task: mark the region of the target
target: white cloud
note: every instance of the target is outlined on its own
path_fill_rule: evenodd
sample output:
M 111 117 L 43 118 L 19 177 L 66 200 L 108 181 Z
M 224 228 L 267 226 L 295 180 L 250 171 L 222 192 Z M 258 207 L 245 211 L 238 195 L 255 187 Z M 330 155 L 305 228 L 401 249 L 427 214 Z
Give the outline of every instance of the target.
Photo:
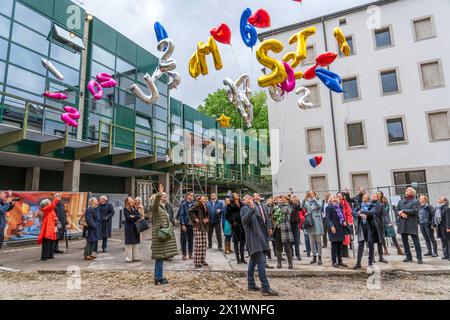
M 225 77 L 237 78 L 240 73 L 247 73 L 251 76 L 254 88 L 258 77 L 261 73 L 261 68 L 252 51 L 244 45 L 240 37 L 239 22 L 242 11 L 247 7 L 256 10 L 260 8 L 266 9 L 271 15 L 273 27 L 279 27 L 358 5 L 371 2 L 373 0 L 303 0 L 303 5 L 291 0 L 238 0 L 121 0 L 85 0 L 87 10 L 151 52 L 159 56 L 156 47 L 156 40 L 153 30 L 154 21 L 160 21 L 165 27 L 176 46 L 174 56 L 178 64 L 178 70 L 183 78 L 182 83 L 177 90 L 172 92 L 172 96 L 194 107 L 198 106 L 208 94 L 223 86 L 222 82 Z M 232 42 L 232 47 L 219 44 L 224 67 L 221 71 L 215 71 L 212 62 L 208 62 L 210 74 L 205 77 L 200 76 L 197 80 L 190 78 L 188 71 L 188 60 L 196 48 L 198 41 L 206 41 L 209 36 L 209 30 L 223 22 L 229 25 L 233 33 Z

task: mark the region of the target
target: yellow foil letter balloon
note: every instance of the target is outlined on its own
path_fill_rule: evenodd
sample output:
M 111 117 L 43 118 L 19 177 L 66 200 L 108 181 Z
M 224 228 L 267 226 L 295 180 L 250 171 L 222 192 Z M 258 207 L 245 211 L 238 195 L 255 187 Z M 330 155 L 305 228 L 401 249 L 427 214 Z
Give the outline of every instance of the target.
M 260 76 L 258 80 L 259 87 L 274 87 L 278 84 L 282 83 L 286 79 L 287 75 L 284 66 L 281 62 L 274 58 L 272 58 L 267 55 L 268 51 L 272 51 L 276 53 L 280 53 L 283 50 L 284 46 L 282 42 L 278 40 L 274 39 L 269 39 L 262 42 L 256 52 L 256 56 L 259 62 L 264 66 L 272 70 L 272 74 Z
M 220 53 L 216 41 L 211 36 L 206 44 L 202 42 L 198 42 L 197 51 L 191 57 L 189 63 L 189 72 L 192 78 L 197 78 L 200 74 L 207 75 L 209 71 L 206 58 L 207 55 L 212 54 L 215 67 L 216 70 L 219 70 L 223 68 L 223 65 Z
M 316 33 L 316 27 L 314 26 L 305 29 L 291 36 L 289 40 L 290 45 L 297 43 L 297 47 L 296 52 L 289 52 L 283 57 L 283 61 L 291 64 L 292 70 L 299 66 L 302 61 L 307 58 L 307 39 Z M 303 78 L 303 73 L 298 71 L 295 75 L 297 80 Z M 292 63 L 289 62 L 292 61 Z
M 345 56 L 350 56 L 351 52 L 351 49 L 347 41 L 343 32 L 341 28 L 336 27 L 333 32 L 334 36 L 339 44 L 340 50 Z
M 189 61 L 189 73 L 191 77 L 196 79 L 200 74 L 200 68 L 199 66 L 197 52 L 195 52 L 191 57 Z

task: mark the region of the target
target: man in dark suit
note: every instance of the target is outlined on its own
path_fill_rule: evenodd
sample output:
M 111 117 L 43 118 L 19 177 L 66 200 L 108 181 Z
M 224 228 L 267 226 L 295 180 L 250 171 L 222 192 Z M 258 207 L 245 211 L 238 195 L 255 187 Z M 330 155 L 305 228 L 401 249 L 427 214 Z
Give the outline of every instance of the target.
M 249 291 L 262 291 L 264 295 L 272 296 L 276 296 L 279 294 L 270 288 L 270 285 L 266 275 L 266 253 L 270 250 L 269 245 L 269 234 L 270 226 L 268 213 L 256 206 L 251 196 L 248 195 L 244 197 L 244 206 L 242 207 L 240 212 L 242 224 L 245 231 L 247 241 L 246 246 L 250 259 L 248 266 L 248 272 L 247 276 L 248 280 L 248 287 Z M 256 265 L 258 268 L 258 273 L 263 289 L 256 287 L 255 276 L 254 277 Z
M 112 238 L 112 219 L 115 214 L 114 207 L 108 201 L 108 197 L 102 195 L 99 199 L 99 210 L 101 221 L 102 244 L 102 251 L 107 253 L 108 247 L 108 238 Z
M 269 218 L 269 209 L 267 205 L 261 202 L 262 198 L 261 198 L 260 194 L 256 193 L 253 196 L 254 204 L 255 202 L 255 207 L 260 213 L 268 216 Z M 270 218 L 266 221 L 268 221 L 268 226 L 269 230 L 268 239 L 269 240 L 272 235 L 273 225 L 271 220 Z M 266 268 L 269 269 L 274 269 L 274 267 L 269 265 L 266 261 Z M 270 249 L 267 254 L 269 258 L 270 253 Z
M 56 197 L 59 200 L 57 206 L 56 204 L 55 212 L 57 216 L 58 221 L 57 225 L 58 231 L 57 236 L 57 240 L 54 247 L 55 249 L 54 253 L 56 254 L 60 254 L 64 253 L 63 251 L 59 249 L 59 242 L 60 240 L 64 240 L 65 232 L 66 232 L 67 220 L 65 207 L 61 200 L 61 194 L 57 194 Z

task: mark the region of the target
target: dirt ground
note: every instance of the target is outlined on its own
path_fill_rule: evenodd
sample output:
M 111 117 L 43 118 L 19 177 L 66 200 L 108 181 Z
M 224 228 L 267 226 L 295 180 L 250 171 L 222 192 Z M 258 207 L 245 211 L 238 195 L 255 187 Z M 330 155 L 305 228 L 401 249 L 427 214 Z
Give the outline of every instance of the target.
M 170 282 L 170 286 L 155 286 L 152 279 L 152 274 L 147 272 L 82 272 L 81 277 L 81 289 L 76 289 L 79 277 L 64 274 L 48 273 L 43 274 L 35 272 L 30 273 L 19 272 L 15 273 L 0 273 L 0 299 L 53 299 L 76 300 L 93 299 L 134 300 L 183 300 L 187 299 L 248 300 L 256 300 L 262 298 L 261 294 L 247 292 L 246 278 L 223 273 L 174 272 L 165 274 Z M 370 299 L 450 299 L 450 275 L 418 275 L 399 273 L 401 274 L 385 274 L 379 279 L 380 290 L 369 290 L 367 286 L 368 275 L 305 277 L 282 277 L 269 279 L 272 287 L 282 294 L 277 299 L 290 300 L 315 300 L 319 299 L 330 300 L 343 299 L 347 300 Z

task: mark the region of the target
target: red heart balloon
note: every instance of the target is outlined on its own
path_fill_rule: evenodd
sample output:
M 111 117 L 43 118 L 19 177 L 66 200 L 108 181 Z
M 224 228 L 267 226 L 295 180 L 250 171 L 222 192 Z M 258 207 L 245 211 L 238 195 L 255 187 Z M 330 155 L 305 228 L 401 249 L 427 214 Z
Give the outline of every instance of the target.
M 316 76 L 316 72 L 317 65 L 314 65 L 307 69 L 304 73 L 304 79 L 309 80 L 311 80 L 315 78 Z
M 321 156 L 317 156 L 315 157 L 314 158 L 316 162 L 318 167 L 322 162 L 323 160 L 323 157 Z
M 317 64 L 321 67 L 325 67 L 328 66 L 333 63 L 336 59 L 338 55 L 339 54 L 337 54 L 333 52 L 326 52 L 324 53 L 319 55 L 316 59 Z
M 267 28 L 271 26 L 271 18 L 269 14 L 266 10 L 263 9 L 259 9 L 251 15 L 248 21 L 250 24 L 258 28 Z
M 217 41 L 224 44 L 231 44 L 231 31 L 228 25 L 223 23 L 220 26 L 215 28 L 211 29 L 210 33 L 213 38 Z

